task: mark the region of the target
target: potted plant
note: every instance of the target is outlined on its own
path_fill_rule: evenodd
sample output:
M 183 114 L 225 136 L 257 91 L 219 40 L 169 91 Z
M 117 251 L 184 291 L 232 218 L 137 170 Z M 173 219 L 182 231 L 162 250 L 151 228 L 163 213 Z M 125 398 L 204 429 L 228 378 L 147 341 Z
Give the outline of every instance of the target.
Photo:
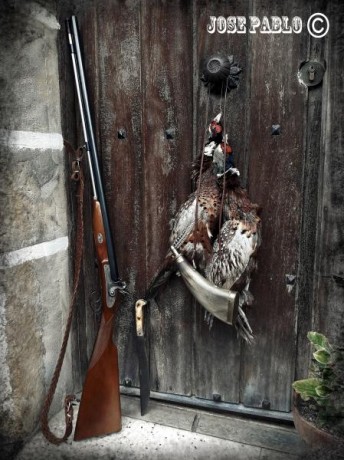
M 296 381 L 292 384 L 294 391 L 294 406 L 293 413 L 295 426 L 301 436 L 306 442 L 314 447 L 333 446 L 334 443 L 342 443 L 344 440 L 344 347 L 336 346 L 331 345 L 328 340 L 324 335 L 317 332 L 309 332 L 307 336 L 313 348 L 313 357 L 309 374 L 309 378 Z

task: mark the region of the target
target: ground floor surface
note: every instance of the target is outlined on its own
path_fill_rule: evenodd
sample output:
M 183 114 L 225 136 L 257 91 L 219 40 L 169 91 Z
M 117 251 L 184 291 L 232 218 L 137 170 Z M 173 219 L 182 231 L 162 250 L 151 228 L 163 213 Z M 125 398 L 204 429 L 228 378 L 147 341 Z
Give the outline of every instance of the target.
M 48 443 L 40 432 L 31 439 L 17 456 L 15 460 L 84 459 L 133 459 L 179 459 L 183 460 L 202 459 L 275 460 L 290 460 L 300 458 L 314 458 L 307 455 L 308 449 L 298 435 L 292 425 L 269 423 L 235 416 L 219 414 L 192 408 L 188 408 L 155 401 L 151 401 L 149 411 L 143 418 L 140 414 L 140 406 L 138 397 L 122 395 L 122 403 L 123 427 L 121 432 L 99 438 L 76 442 L 71 440 L 63 445 L 57 446 Z M 60 412 L 51 421 L 51 429 L 57 434 L 62 434 L 64 429 L 64 413 Z

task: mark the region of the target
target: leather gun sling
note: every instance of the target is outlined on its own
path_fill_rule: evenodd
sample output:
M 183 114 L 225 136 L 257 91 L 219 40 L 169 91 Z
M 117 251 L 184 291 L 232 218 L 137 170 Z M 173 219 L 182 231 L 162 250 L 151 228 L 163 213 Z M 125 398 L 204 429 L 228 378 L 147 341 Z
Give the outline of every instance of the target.
M 77 182 L 77 220 L 75 248 L 73 289 L 69 307 L 69 311 L 64 334 L 60 352 L 51 382 L 44 403 L 40 418 L 42 432 L 46 439 L 53 444 L 58 445 L 66 441 L 72 432 L 73 428 L 73 402 L 76 398 L 74 394 L 65 396 L 65 432 L 62 437 L 58 437 L 50 430 L 48 417 L 50 408 L 53 400 L 64 359 L 72 323 L 80 277 L 83 253 L 83 235 L 84 231 L 83 212 L 84 188 L 84 179 L 81 166 L 82 148 L 75 150 L 67 141 L 63 141 L 66 149 L 73 157 L 71 179 Z

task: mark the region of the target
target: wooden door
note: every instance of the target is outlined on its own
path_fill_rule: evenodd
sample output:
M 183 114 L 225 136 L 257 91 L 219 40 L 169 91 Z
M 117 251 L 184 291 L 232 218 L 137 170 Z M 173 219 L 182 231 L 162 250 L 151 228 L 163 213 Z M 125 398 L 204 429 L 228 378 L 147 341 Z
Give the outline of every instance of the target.
M 301 62 L 308 60 L 329 61 L 329 44 L 335 40 L 335 25 L 326 38 L 313 38 L 304 27 L 312 12 L 324 12 L 334 24 L 340 2 L 224 1 L 163 1 L 115 0 L 82 2 L 74 4 L 78 17 L 85 50 L 85 66 L 92 104 L 110 218 L 122 278 L 127 281 L 132 295 L 123 299 L 116 326 L 116 338 L 120 353 L 121 380 L 124 386 L 138 387 L 138 365 L 135 351 L 134 302 L 144 294 L 149 281 L 163 259 L 168 247 L 169 221 L 192 190 L 189 169 L 192 159 L 202 150 L 202 133 L 208 120 L 222 110 L 237 164 L 252 200 L 262 206 L 263 236 L 258 260 L 259 266 L 252 286 L 255 302 L 248 312 L 248 318 L 254 329 L 255 343 L 249 346 L 237 339 L 235 330 L 216 320 L 210 330 L 203 318 L 204 312 L 187 291 L 181 279 L 173 278 L 147 310 L 146 329 L 149 353 L 152 391 L 167 395 L 180 395 L 191 400 L 220 400 L 227 403 L 286 412 L 290 410 L 291 382 L 308 367 L 305 334 L 312 326 L 314 317 L 316 243 L 319 194 L 318 180 L 323 168 L 321 126 L 323 92 L 326 82 L 310 89 L 299 82 L 298 73 Z M 285 16 L 302 18 L 304 28 L 301 33 L 281 34 L 208 34 L 209 16 L 225 16 Z M 200 81 L 200 63 L 206 57 L 218 53 L 232 54 L 243 69 L 239 86 L 224 99 L 210 95 Z M 85 318 L 81 312 L 78 330 L 80 341 L 73 343 L 80 356 L 91 350 L 98 316 L 90 308 Z M 84 299 L 91 307 L 95 305 L 96 272 L 86 264 Z M 85 373 L 85 359 L 77 368 L 80 375 Z M 280 131 L 274 135 L 272 125 L 280 125 Z

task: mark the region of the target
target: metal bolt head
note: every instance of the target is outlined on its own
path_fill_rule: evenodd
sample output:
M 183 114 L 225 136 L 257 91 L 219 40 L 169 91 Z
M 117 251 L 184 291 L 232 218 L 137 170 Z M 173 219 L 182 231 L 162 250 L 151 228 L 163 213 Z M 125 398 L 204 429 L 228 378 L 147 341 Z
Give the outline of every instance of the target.
M 122 128 L 118 130 L 118 139 L 126 139 L 127 135 L 125 130 Z
M 104 240 L 102 233 L 98 233 L 97 238 L 98 243 L 101 244 Z
M 273 134 L 271 135 L 280 135 L 281 130 L 281 126 L 278 124 L 273 124 L 271 128 L 272 129 L 271 133 Z
M 175 129 L 173 128 L 169 128 L 165 130 L 165 133 L 166 139 L 170 140 L 175 138 Z
M 296 278 L 297 277 L 293 274 L 286 274 L 285 276 L 286 280 L 286 284 L 292 285 L 295 284 Z
M 292 292 L 294 287 L 296 283 L 296 276 L 292 274 L 286 274 L 285 277 L 286 281 L 286 285 L 287 291 L 289 294 Z
M 131 387 L 132 385 L 132 380 L 129 378 L 125 378 L 124 383 L 125 386 L 127 387 Z

